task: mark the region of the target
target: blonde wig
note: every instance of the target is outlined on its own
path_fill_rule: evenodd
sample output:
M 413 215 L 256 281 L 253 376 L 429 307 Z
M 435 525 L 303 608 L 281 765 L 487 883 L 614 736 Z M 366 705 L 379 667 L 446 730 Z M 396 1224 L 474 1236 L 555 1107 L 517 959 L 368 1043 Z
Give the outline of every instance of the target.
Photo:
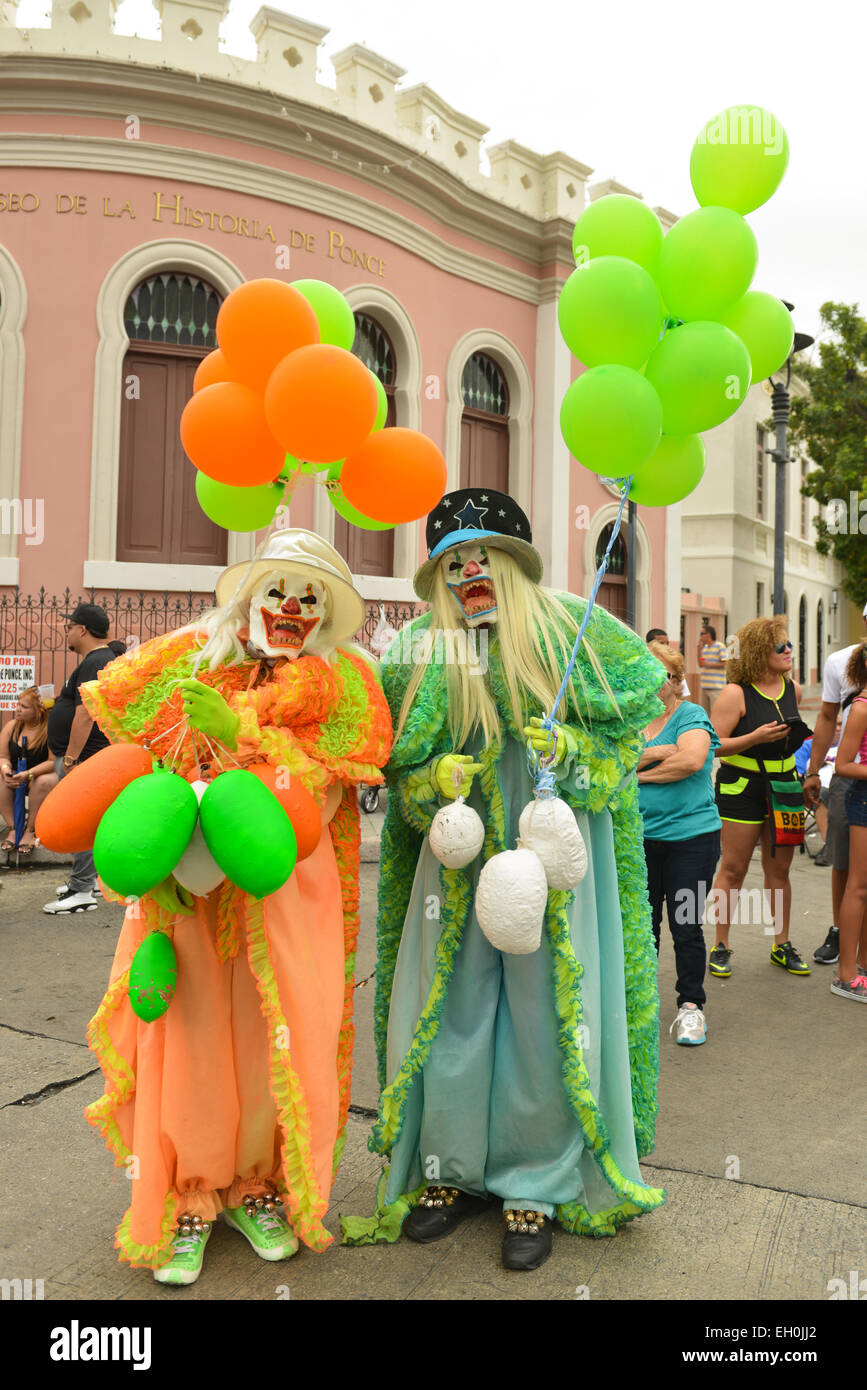
M 738 656 L 726 662 L 726 679 L 729 683 L 742 684 L 756 683 L 766 678 L 768 673 L 768 661 L 777 646 L 787 640 L 786 617 L 778 615 L 771 618 L 756 618 L 744 625 L 736 634 Z M 792 673 L 780 673 L 790 680 Z
M 672 673 L 682 681 L 684 680 L 685 665 L 683 656 L 669 645 L 660 641 L 655 640 L 647 644 L 651 653 L 670 668 Z
M 514 726 L 519 729 L 529 720 L 528 695 L 548 715 L 562 681 L 579 625 L 555 594 L 532 581 L 512 556 L 487 542 L 490 574 L 495 587 L 498 616 L 490 634 L 498 639 L 501 662 Z M 486 679 L 466 661 L 446 662 L 446 680 L 450 728 L 455 748 L 462 748 L 472 732 L 481 729 L 486 745 L 501 741 L 503 737 L 499 716 Z M 436 570 L 431 598 L 430 636 L 440 652 L 443 644 L 436 642 L 437 633 L 449 634 L 465 628 L 440 566 Z M 428 664 L 421 659 L 410 678 L 399 715 L 396 735 L 399 739 Z M 582 646 L 600 682 L 619 713 L 616 700 L 596 656 L 585 636 Z M 566 693 L 581 719 L 580 704 L 571 678 Z M 553 713 L 558 720 L 566 720 L 565 698 Z M 577 676 L 582 683 L 581 671 L 576 665 Z
M 222 608 L 213 608 L 204 612 L 199 619 L 181 629 L 203 635 L 205 640 L 197 657 L 195 668 L 204 667 L 211 670 L 223 665 L 237 665 L 247 657 L 246 640 L 242 640 L 238 633 L 248 625 L 250 600 L 245 598 Z M 305 654 L 315 653 L 332 662 L 337 660 L 329 630 L 330 625 L 327 616 L 303 649 Z

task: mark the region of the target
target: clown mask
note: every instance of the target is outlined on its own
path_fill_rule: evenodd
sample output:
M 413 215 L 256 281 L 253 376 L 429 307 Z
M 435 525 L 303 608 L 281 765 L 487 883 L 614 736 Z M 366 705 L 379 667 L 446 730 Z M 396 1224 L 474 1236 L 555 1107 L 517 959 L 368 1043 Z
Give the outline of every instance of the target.
M 327 614 L 326 588 L 320 581 L 277 570 L 265 575 L 251 595 L 249 625 L 251 643 L 268 655 L 294 659 L 310 647 Z
M 442 568 L 447 585 L 460 610 L 465 624 L 470 628 L 497 622 L 497 602 L 494 583 L 490 575 L 490 564 L 486 547 L 478 544 L 456 546 L 445 553 L 442 559 Z

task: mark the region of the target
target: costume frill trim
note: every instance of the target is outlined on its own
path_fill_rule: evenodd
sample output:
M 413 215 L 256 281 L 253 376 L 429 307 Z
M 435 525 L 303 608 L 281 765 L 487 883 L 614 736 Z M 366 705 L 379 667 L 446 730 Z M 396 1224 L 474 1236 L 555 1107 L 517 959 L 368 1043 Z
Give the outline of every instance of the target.
M 594 1235 L 614 1234 L 617 1227 L 635 1216 L 659 1206 L 664 1199 L 664 1192 L 637 1183 L 622 1174 L 611 1151 L 609 1133 L 592 1091 L 580 1041 L 583 1022 L 583 1009 L 580 982 L 584 971 L 574 952 L 566 909 L 574 897 L 572 891 L 553 891 L 549 892 L 545 926 L 552 952 L 555 1004 L 560 1026 L 560 1044 L 563 1054 L 562 1069 L 568 1100 L 582 1130 L 586 1146 L 619 1200 L 601 1212 L 591 1214 L 584 1205 L 576 1201 L 558 1207 L 558 1219 L 567 1230 Z
M 128 969 L 110 986 L 87 1029 L 87 1040 L 105 1076 L 104 1096 L 85 1108 L 84 1115 L 89 1124 L 100 1132 L 118 1167 L 123 1167 L 131 1152 L 123 1142 L 116 1117 L 118 1109 L 135 1095 L 135 1077 L 129 1062 L 115 1049 L 109 1034 L 109 1022 L 127 998 L 129 975 Z M 177 1194 L 170 1190 L 165 1197 L 159 1240 L 154 1245 L 142 1245 L 133 1240 L 130 1233 L 131 1207 L 126 1212 L 116 1231 L 115 1243 L 120 1260 L 136 1267 L 157 1268 L 171 1259 L 178 1204 Z M 166 929 L 166 914 L 148 897 L 140 900 L 146 934 L 154 929 Z
M 281 1155 L 283 1174 L 286 1183 L 285 1198 L 287 1214 L 297 1234 L 309 1247 L 319 1250 L 326 1248 L 334 1239 L 322 1223 L 328 1202 L 318 1190 L 311 1148 L 311 1124 L 301 1084 L 293 1067 L 287 1042 L 289 1033 L 271 963 L 262 904 L 246 896 L 248 960 L 258 987 L 269 1037 L 269 1067 L 270 1089 L 276 1103 L 282 1140 Z
M 436 947 L 434 976 L 425 1004 L 418 1021 L 413 1042 L 392 1083 L 383 1091 L 380 1101 L 380 1116 L 368 1141 L 372 1151 L 387 1153 L 399 1137 L 403 1124 L 406 1102 L 415 1077 L 427 1061 L 437 1032 L 456 955 L 462 940 L 462 931 L 472 896 L 470 884 L 463 871 L 440 866 L 441 903 L 440 912 L 442 931 Z
M 345 978 L 343 1011 L 337 1050 L 337 1060 L 340 1102 L 338 1130 L 333 1163 L 333 1174 L 336 1174 L 342 1156 L 350 1098 L 354 1036 L 354 976 L 359 919 L 360 821 L 356 796 L 352 788 L 347 788 L 329 826 L 341 887 L 344 928 Z
M 373 1244 L 379 1242 L 393 1243 L 398 1239 L 404 1222 L 409 1213 L 418 1202 L 426 1186 L 425 1182 L 414 1192 L 401 1196 L 394 1203 L 386 1204 L 385 1197 L 389 1170 L 386 1165 L 377 1184 L 376 1205 L 373 1217 L 340 1216 L 342 1243 L 349 1246 Z

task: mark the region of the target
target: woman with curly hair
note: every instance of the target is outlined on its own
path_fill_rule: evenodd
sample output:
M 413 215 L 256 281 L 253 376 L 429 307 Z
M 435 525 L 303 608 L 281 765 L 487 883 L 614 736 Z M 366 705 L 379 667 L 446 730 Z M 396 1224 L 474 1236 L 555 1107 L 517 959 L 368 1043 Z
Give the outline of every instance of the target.
M 867 1003 L 867 927 L 864 923 L 867 904 L 867 641 L 855 647 L 846 670 L 846 682 L 857 690 L 839 745 L 835 767 L 837 774 L 852 780 L 846 795 L 846 813 L 849 825 L 850 865 L 839 920 L 839 962 L 837 975 L 831 984 L 831 993 Z
M 733 920 L 737 921 L 737 901 L 756 844 L 760 840 L 766 901 L 772 903 L 775 940 L 769 959 L 793 975 L 808 975 L 810 970 L 788 938 L 791 901 L 790 868 L 794 847 L 803 841 L 804 801 L 793 755 L 810 732 L 797 713 L 801 690 L 791 674 L 793 644 L 787 637 L 784 617 L 756 618 L 737 631 L 737 658 L 726 663 L 727 684 L 715 702 L 712 721 L 720 740 L 716 798 L 722 822 L 722 859 L 713 890 L 718 941 L 709 958 L 709 973 L 718 977 L 731 976 L 729 932 Z

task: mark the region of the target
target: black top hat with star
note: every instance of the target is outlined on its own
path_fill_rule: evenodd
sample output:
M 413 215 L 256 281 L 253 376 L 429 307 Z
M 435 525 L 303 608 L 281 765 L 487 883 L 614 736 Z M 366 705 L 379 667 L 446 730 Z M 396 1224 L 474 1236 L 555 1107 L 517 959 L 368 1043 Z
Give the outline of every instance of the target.
M 532 544 L 532 535 L 529 520 L 518 504 L 508 495 L 489 488 L 473 487 L 446 493 L 427 518 L 426 535 L 429 557 L 414 576 L 414 588 L 419 598 L 429 602 L 432 594 L 433 579 L 443 553 L 456 545 L 484 543 L 512 554 L 529 578 L 538 583 L 542 576 L 542 558 Z

